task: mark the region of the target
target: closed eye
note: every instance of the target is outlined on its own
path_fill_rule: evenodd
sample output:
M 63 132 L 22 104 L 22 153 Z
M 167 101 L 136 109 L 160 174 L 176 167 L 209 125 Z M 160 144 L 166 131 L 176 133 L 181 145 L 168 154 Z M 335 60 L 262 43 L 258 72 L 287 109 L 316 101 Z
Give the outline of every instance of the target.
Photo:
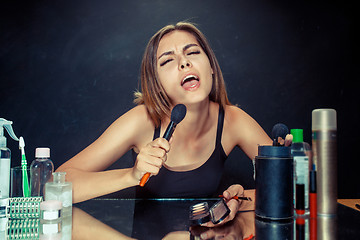
M 163 66 L 169 62 L 173 60 L 174 59 L 168 59 L 166 60 L 161 63 L 160 62 L 160 67 Z
M 197 51 L 193 51 L 188 53 L 187 55 L 200 54 L 200 51 L 198 49 Z

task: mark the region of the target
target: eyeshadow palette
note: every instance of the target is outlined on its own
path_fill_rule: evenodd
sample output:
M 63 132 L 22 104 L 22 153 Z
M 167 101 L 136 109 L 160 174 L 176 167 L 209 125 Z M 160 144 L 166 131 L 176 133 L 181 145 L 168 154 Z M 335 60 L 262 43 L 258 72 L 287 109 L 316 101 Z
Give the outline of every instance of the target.
M 189 218 L 190 220 L 190 225 L 194 226 L 195 225 L 200 225 L 210 221 L 215 224 L 219 223 L 223 220 L 230 214 L 230 210 L 223 199 L 218 200 L 210 209 L 207 202 L 204 202 L 200 203 L 190 206 Z

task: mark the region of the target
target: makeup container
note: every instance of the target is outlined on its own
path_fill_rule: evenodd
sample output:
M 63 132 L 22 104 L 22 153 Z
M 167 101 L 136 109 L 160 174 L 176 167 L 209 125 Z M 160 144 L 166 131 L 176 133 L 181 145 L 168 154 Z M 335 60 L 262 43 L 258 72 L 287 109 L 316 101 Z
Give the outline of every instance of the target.
M 190 225 L 194 226 L 196 225 L 200 225 L 210 221 L 215 224 L 219 223 L 223 220 L 230 214 L 230 210 L 223 199 L 218 200 L 210 209 L 207 202 L 204 202 L 200 203 L 190 206 L 189 218 L 190 220 Z
M 55 200 L 47 200 L 49 201 L 44 201 L 40 203 L 40 207 L 41 219 L 46 221 L 47 220 L 55 220 L 60 218 L 61 216 L 62 202 Z
M 337 212 L 337 124 L 336 111 L 333 109 L 316 109 L 312 111 L 312 132 L 313 158 L 316 168 L 317 174 L 316 178 L 317 186 L 317 215 L 328 216 L 335 216 Z
M 293 203 L 293 160 L 290 149 L 289 147 L 275 146 L 258 146 L 258 156 L 255 157 L 255 176 L 256 174 L 255 183 L 256 192 L 255 211 L 256 217 L 269 220 L 291 220 L 294 214 Z

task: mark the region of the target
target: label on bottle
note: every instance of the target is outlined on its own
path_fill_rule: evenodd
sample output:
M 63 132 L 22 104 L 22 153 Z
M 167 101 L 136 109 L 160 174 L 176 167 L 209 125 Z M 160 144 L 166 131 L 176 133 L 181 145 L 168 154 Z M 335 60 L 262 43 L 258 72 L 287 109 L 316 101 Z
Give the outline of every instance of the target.
M 294 156 L 295 170 L 295 183 L 298 184 L 304 184 L 305 188 L 305 193 L 304 195 L 305 199 L 304 204 L 305 202 L 305 209 L 308 209 L 309 207 L 309 158 L 306 156 Z

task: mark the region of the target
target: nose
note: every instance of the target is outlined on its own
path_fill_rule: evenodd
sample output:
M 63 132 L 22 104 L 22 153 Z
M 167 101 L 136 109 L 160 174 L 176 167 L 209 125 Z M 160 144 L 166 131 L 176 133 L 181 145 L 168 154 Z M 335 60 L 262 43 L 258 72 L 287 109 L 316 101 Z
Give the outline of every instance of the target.
M 184 57 L 180 63 L 180 69 L 182 70 L 186 68 L 188 68 L 192 66 L 191 62 L 187 59 L 185 58 Z

